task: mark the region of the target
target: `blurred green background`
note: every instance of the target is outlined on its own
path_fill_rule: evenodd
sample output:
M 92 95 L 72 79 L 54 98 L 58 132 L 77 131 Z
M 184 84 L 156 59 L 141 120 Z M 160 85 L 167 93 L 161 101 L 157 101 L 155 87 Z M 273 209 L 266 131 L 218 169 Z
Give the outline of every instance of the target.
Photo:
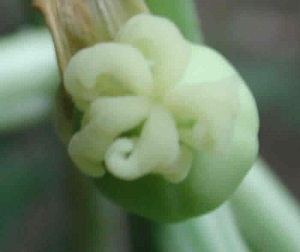
M 260 151 L 263 157 L 268 161 L 294 194 L 300 198 L 300 154 L 300 29 L 300 2 L 295 0 L 196 0 L 207 44 L 220 50 L 235 66 L 240 72 L 251 88 L 257 100 L 260 112 L 261 123 L 260 138 L 261 146 Z M 56 136 L 52 121 L 52 116 L 50 112 L 47 119 L 35 126 L 18 132 L 6 134 L 0 132 L 0 252 L 6 252 L 67 251 L 65 242 L 69 239 L 70 223 L 70 205 L 66 187 L 67 182 L 66 169 L 69 161 L 61 144 Z M 29 26 L 43 26 L 43 21 L 39 14 L 32 10 L 30 6 L 31 0 L 0 0 L 0 39 L 19 30 Z

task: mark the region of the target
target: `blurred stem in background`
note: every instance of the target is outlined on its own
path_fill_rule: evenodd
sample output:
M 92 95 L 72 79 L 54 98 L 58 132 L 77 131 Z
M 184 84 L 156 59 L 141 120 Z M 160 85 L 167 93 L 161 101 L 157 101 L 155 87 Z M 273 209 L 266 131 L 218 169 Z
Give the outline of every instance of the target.
M 247 252 L 249 251 L 236 225 L 234 217 L 231 212 L 230 205 L 227 203 L 215 211 L 202 217 L 194 218 L 182 223 L 163 226 L 158 233 L 157 238 L 157 243 L 161 248 L 160 252 L 172 252 L 170 251 L 178 252 L 187 251 L 195 252 L 199 251 L 212 252 Z
M 68 175 L 70 183 L 69 184 L 69 192 L 71 203 L 71 229 L 70 238 L 68 246 L 68 251 L 79 252 L 130 252 L 129 232 L 126 214 L 121 210 L 103 198 L 95 187 L 90 178 L 84 176 L 74 167 L 70 163 Z
M 159 231 L 157 237 L 158 244 L 160 251 L 167 252 L 171 251 L 178 252 L 182 251 L 231 252 L 253 251 L 292 252 L 300 251 L 300 245 L 299 241 L 300 233 L 300 210 L 299 203 L 295 200 L 262 160 L 258 160 L 246 178 L 230 200 L 224 205 L 215 211 L 205 216 L 192 219 L 182 223 L 157 227 Z
M 300 251 L 300 244 L 299 240 L 300 234 L 300 209 L 299 204 L 290 194 L 277 177 L 273 174 L 268 166 L 260 159 L 254 166 L 240 187 L 233 196 L 230 201 L 238 224 L 244 237 L 255 251 L 265 251 L 284 252 L 288 251 L 295 252 Z
M 29 126 L 33 125 L 38 122 L 46 118 L 49 114 L 53 107 L 54 96 L 59 80 L 53 46 L 48 32 L 44 29 L 25 29 L 13 35 L 8 36 L 0 41 L 0 128 L 0 132 L 9 132 Z

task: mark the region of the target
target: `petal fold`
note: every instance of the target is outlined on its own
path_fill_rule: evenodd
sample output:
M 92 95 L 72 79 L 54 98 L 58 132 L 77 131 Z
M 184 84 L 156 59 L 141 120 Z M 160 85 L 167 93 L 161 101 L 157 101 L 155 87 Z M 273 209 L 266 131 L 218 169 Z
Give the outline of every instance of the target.
M 159 174 L 164 173 L 166 167 L 173 163 L 178 157 L 180 152 L 178 135 L 175 123 L 169 112 L 163 106 L 157 106 L 153 108 L 149 118 L 146 122 L 139 139 L 117 139 L 108 150 L 105 159 L 105 163 L 108 170 L 117 177 L 127 180 L 133 180 L 150 173 L 154 173 Z
M 109 147 L 119 135 L 136 127 L 145 120 L 150 110 L 150 106 L 144 98 L 140 97 L 118 97 L 114 98 L 98 98 L 91 106 L 83 120 L 83 126 L 81 130 L 72 137 L 69 146 L 69 152 L 72 159 L 79 168 L 85 173 L 91 176 L 96 177 L 102 176 L 104 173 L 103 163 L 106 152 Z
M 92 121 L 97 124 L 97 127 L 107 134 L 115 137 L 121 134 L 134 128 L 140 124 L 146 119 L 150 112 L 151 107 L 151 103 L 148 99 L 144 97 L 132 96 L 125 96 L 121 97 L 107 97 L 97 98 L 92 104 L 88 112 L 83 120 L 84 124 L 88 124 L 86 122 Z
M 191 45 L 183 37 L 177 27 L 171 22 L 164 18 L 159 17 L 155 17 L 151 15 L 141 14 L 143 15 L 138 15 L 129 20 L 121 29 L 116 39 L 118 42 L 130 44 L 141 51 L 144 55 L 152 69 L 153 77 L 155 81 L 157 95 L 161 95 L 171 86 L 175 85 L 182 77 L 187 67 L 190 57 Z
M 234 125 L 235 119 L 239 111 L 239 85 L 241 81 L 238 77 L 232 77 L 215 82 L 184 85 L 180 85 L 176 87 L 167 94 L 165 98 L 165 102 L 174 115 L 178 123 L 178 126 L 182 135 L 181 140 L 190 146 L 196 149 L 207 148 L 217 150 L 224 148 L 230 139 Z
M 140 95 L 147 95 L 151 94 L 153 87 L 153 82 L 150 69 L 142 54 L 136 49 L 129 45 L 113 43 L 102 43 L 90 48 L 84 49 L 82 50 L 72 58 L 65 72 L 64 79 L 64 84 L 67 90 L 71 95 L 76 105 L 82 110 L 86 110 L 89 104 L 95 100 L 98 96 L 118 96 L 131 94 Z

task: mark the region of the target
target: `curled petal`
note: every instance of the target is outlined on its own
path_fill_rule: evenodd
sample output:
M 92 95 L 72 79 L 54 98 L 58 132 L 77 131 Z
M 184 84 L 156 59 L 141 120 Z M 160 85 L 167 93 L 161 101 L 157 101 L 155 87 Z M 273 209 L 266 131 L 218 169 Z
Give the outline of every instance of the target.
M 98 177 L 104 175 L 103 162 L 105 154 L 108 148 L 113 142 L 116 137 L 122 133 L 132 129 L 141 123 L 148 115 L 150 108 L 148 103 L 144 98 L 134 97 L 119 97 L 115 98 L 98 98 L 91 106 L 84 119 L 84 126 L 79 132 L 74 135 L 69 144 L 69 152 L 72 159 L 79 168 L 86 174 L 94 177 Z
M 238 76 L 238 74 L 231 64 L 220 54 L 216 51 L 210 47 L 190 44 L 191 46 L 191 55 L 189 63 L 187 68 L 180 82 L 181 85 L 190 84 L 204 83 L 217 82 L 221 80 L 229 78 L 233 76 Z
M 129 20 L 122 28 L 117 36 L 116 40 L 121 42 L 130 44 L 142 52 L 152 68 L 153 76 L 155 80 L 157 95 L 161 95 L 171 86 L 177 83 L 181 78 L 188 64 L 190 56 L 190 45 L 183 37 L 176 26 L 171 22 L 166 19 L 149 15 L 143 14 L 142 15 L 138 15 Z
M 119 139 L 114 142 L 107 152 L 105 159 L 105 163 L 109 171 L 117 177 L 127 180 L 133 180 L 150 173 L 163 173 L 165 168 L 174 162 L 179 157 L 179 141 L 175 123 L 167 110 L 160 106 L 155 106 L 152 111 L 149 118 L 146 122 L 140 138 L 136 141 L 133 139 Z
M 185 73 L 179 84 L 167 93 L 165 97 L 165 103 L 173 113 L 179 125 L 180 129 L 181 140 L 187 145 L 196 149 L 207 148 L 218 151 L 225 147 L 231 137 L 236 117 L 239 112 L 240 102 L 239 85 L 245 85 L 243 81 L 231 65 L 219 54 L 212 49 L 204 46 L 192 46 L 192 57 Z
M 146 118 L 150 112 L 151 104 L 145 97 L 127 96 L 121 97 L 109 97 L 97 98 L 91 105 L 89 110 L 84 119 L 84 124 L 87 124 L 87 122 L 92 121 L 97 124 L 97 127 L 107 134 L 115 137 L 122 133 L 130 130 L 134 128 L 143 122 Z
M 73 136 L 69 144 L 68 150 L 71 158 L 78 168 L 84 173 L 89 176 L 96 177 L 100 177 L 104 175 L 105 171 L 102 163 L 104 158 L 105 153 L 109 145 L 113 142 L 113 138 L 102 131 L 98 128 L 96 124 L 92 123 L 84 128 Z
M 64 78 L 64 82 L 66 89 L 71 95 L 76 105 L 82 110 L 86 110 L 89 104 L 95 100 L 99 96 L 119 96 L 128 94 L 149 95 L 152 91 L 153 82 L 149 67 L 142 54 L 136 49 L 129 45 L 110 43 L 103 44 L 99 44 L 93 47 L 82 50 L 72 58 L 65 72 Z
M 258 148 L 258 130 L 259 122 L 257 109 L 252 95 L 246 85 L 239 85 L 240 101 L 240 112 L 237 116 L 233 132 L 232 139 L 222 154 L 208 151 L 199 152 L 194 158 L 193 166 L 187 180 L 184 181 L 186 186 L 185 190 L 193 190 L 194 194 L 200 193 L 203 201 L 207 201 L 208 205 L 213 208 L 220 204 L 224 199 L 228 198 L 241 182 L 243 177 L 246 175 L 257 156 Z M 193 197 L 187 200 L 188 203 Z
M 182 123 L 184 130 L 182 131 L 183 135 L 182 141 L 186 140 L 188 144 L 198 149 L 202 146 L 212 148 L 216 150 L 224 147 L 232 134 L 235 120 L 239 110 L 239 102 L 240 98 L 239 93 L 239 85 L 241 81 L 239 78 L 228 78 L 217 82 L 216 82 L 187 85 L 181 85 L 176 87 L 167 94 L 165 101 L 181 125 Z

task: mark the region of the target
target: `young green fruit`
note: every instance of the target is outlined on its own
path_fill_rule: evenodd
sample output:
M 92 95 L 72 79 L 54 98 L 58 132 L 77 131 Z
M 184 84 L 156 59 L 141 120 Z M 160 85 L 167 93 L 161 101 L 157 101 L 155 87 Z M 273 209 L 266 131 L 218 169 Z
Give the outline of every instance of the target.
M 207 47 L 192 44 L 184 39 L 175 25 L 166 19 L 149 15 L 143 14 L 132 17 L 120 30 L 113 42 L 98 44 L 90 48 L 83 49 L 72 58 L 64 74 L 64 84 L 76 107 L 84 114 L 80 130 L 74 134 L 69 145 L 69 153 L 76 166 L 86 174 L 96 178 L 96 184 L 104 194 L 129 210 L 140 215 L 163 222 L 177 221 L 208 212 L 223 203 L 237 187 L 252 165 L 256 157 L 258 148 L 257 136 L 259 123 L 255 102 L 245 83 L 229 63 L 215 51 Z

